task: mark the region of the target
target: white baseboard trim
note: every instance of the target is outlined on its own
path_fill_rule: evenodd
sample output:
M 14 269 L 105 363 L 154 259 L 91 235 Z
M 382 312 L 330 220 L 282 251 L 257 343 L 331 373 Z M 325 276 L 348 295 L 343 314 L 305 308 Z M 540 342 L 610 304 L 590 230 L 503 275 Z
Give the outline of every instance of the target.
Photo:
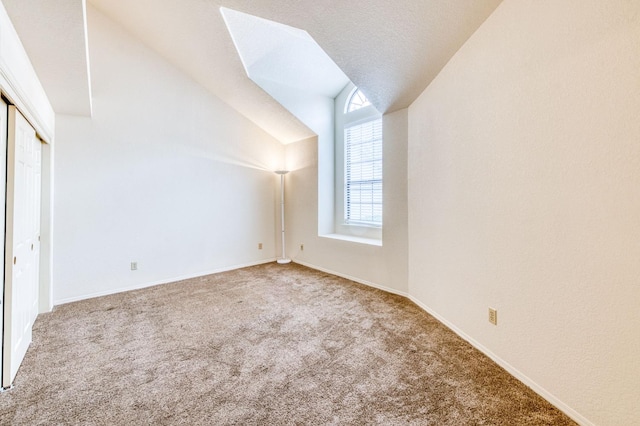
M 294 259 L 293 262 L 314 269 L 344 278 L 362 284 L 394 294 L 406 297 L 426 312 L 434 317 L 439 321 L 492 360 L 520 381 L 579 424 L 585 426 L 595 426 L 593 423 L 577 412 L 544 388 L 484 346 L 468 335 L 423 303 L 408 293 L 380 285 L 345 274 L 340 273 L 321 267 Z
M 407 293 L 388 287 L 384 286 L 365 280 L 345 274 L 344 274 L 331 270 L 308 263 L 293 259 L 293 262 L 310 268 L 341 277 L 367 286 L 382 290 L 386 292 L 406 297 L 408 297 Z
M 590 421 L 524 374 L 441 316 L 416 298 L 406 292 L 401 291 L 365 280 L 305 262 L 293 259 L 294 263 L 313 269 L 334 275 L 374 288 L 390 293 L 406 297 L 426 312 L 431 315 L 462 338 L 499 365 L 516 378 L 579 424 L 583 426 L 596 426 Z M 275 262 L 276 258 L 221 268 L 208 271 L 152 282 L 100 292 L 69 298 L 54 301 L 54 306 L 122 292 L 145 288 L 227 271 L 268 263 Z
M 595 425 L 548 391 L 524 374 L 481 344 L 475 340 L 420 301 L 411 295 L 407 295 L 410 300 L 439 321 L 492 360 L 520 381 L 579 424 L 585 426 L 595 426 Z
M 150 287 L 203 276 L 254 266 L 267 263 L 275 262 L 277 258 L 269 258 L 271 259 L 262 260 L 254 262 L 226 267 L 218 268 L 212 270 L 165 279 L 156 281 L 138 284 L 131 286 L 118 288 L 69 298 L 59 299 L 54 301 L 54 306 L 70 303 L 74 302 L 108 295 Z

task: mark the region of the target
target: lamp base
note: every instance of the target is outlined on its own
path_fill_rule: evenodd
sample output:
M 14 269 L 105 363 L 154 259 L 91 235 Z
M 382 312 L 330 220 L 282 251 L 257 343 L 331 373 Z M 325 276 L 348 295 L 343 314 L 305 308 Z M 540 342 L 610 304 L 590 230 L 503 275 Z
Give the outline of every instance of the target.
M 279 264 L 287 264 L 291 262 L 291 259 L 287 258 L 282 258 L 284 259 L 278 259 L 277 262 Z

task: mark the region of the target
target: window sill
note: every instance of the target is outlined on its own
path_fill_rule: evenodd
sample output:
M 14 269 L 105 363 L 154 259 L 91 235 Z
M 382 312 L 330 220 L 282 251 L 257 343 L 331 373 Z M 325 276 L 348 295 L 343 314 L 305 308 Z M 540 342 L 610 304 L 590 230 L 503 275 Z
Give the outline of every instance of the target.
M 374 225 L 369 223 L 349 222 L 345 222 L 340 226 L 347 227 L 367 228 L 372 229 L 382 229 L 382 225 Z
M 320 235 L 320 237 L 333 239 L 351 242 L 356 243 L 383 247 L 382 239 L 367 238 L 341 234 L 326 234 L 324 235 Z

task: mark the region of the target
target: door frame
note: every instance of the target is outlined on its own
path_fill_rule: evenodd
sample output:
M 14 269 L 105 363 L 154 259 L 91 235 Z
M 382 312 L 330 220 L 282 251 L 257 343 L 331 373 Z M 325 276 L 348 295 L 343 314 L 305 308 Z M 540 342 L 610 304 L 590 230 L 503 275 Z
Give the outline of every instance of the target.
M 40 133 L 41 126 L 36 126 L 38 120 L 27 114 L 2 87 L 2 79 L 0 79 L 0 95 L 9 108 L 12 104 L 19 110 L 36 131 L 36 136 L 42 143 L 41 208 L 41 237 L 39 302 L 39 313 L 50 312 L 53 308 L 53 215 L 54 193 L 54 140 Z M 6 174 L 0 177 L 0 184 L 6 185 Z M 0 289 L 4 286 L 3 278 L 0 282 Z
M 0 123 L 4 123 L 0 127 L 0 200 L 5 200 L 0 209 L 0 223 L 6 230 L 6 172 L 7 160 L 8 138 L 8 131 L 9 105 L 2 96 L 0 99 Z M 0 266 L 0 326 L 0 366 L 4 366 L 4 311 L 5 303 L 4 290 L 5 255 L 6 235 L 3 234 L 0 250 L 1 255 Z M 2 387 L 2 368 L 0 368 L 0 390 Z M 4 182 L 2 176 L 4 176 Z
M 39 284 L 38 289 L 38 314 L 49 312 L 53 309 L 53 247 L 52 243 L 53 229 L 53 169 L 54 151 L 52 142 L 44 139 L 38 131 L 38 128 L 28 116 L 23 114 L 26 119 L 36 130 L 36 137 L 41 141 L 42 153 L 41 187 L 40 238 Z M 8 138 L 8 114 L 9 106 L 16 106 L 0 85 L 0 96 L 7 106 L 7 128 L 5 152 L 5 169 L 7 160 Z M 0 289 L 2 293 L 2 305 L 0 305 L 0 316 L 4 317 L 4 294 L 5 274 L 3 273 L 0 282 Z M 5 228 L 2 240 L 4 255 L 1 261 L 5 262 L 6 252 L 6 226 L 2 226 Z M 4 381 L 2 368 L 0 368 L 0 392 L 11 388 L 11 386 L 1 387 Z M 0 323 L 0 341 L 4 346 L 4 319 Z M 0 177 L 0 184 L 6 188 L 7 178 L 6 174 Z M 4 365 L 3 353 L 5 348 L 0 346 L 0 366 Z M 5 211 L 14 207 L 7 204 L 5 189 L 4 199 Z M 5 221 L 2 225 L 6 225 L 6 216 Z
M 5 257 L 4 279 L 2 388 L 11 388 L 14 380 L 32 341 L 32 331 L 39 312 L 39 299 L 40 279 L 39 270 L 41 207 L 41 156 L 42 142 L 37 136 L 34 128 L 14 105 L 9 105 L 6 166 L 5 223 Z M 38 213 L 33 218 L 34 207 Z
M 31 125 L 43 142 L 42 149 L 41 202 L 41 246 L 39 286 L 39 313 L 48 312 L 53 308 L 53 231 L 54 182 L 53 177 L 55 126 L 55 112 L 21 42 L 19 37 L 6 11 L 0 1 L 0 95 L 5 98 L 7 104 L 16 106 Z M 5 184 L 5 177 L 0 177 L 0 185 Z M 4 288 L 4 278 L 0 283 L 0 287 Z

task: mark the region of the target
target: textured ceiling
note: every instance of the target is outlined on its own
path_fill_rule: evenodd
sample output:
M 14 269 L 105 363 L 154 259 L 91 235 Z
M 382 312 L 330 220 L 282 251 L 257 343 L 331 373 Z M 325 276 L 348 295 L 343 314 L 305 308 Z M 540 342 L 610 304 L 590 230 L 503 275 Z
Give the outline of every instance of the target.
M 388 112 L 409 106 L 426 87 L 453 55 L 494 10 L 502 0 L 364 0 L 358 1 L 306 0 L 88 0 L 91 4 L 116 21 L 197 81 L 282 142 L 287 143 L 311 136 L 311 131 L 247 77 L 219 9 L 224 7 L 281 23 L 307 31 L 350 79 L 364 91 L 379 111 Z
M 305 30 L 354 83 L 361 88 L 378 110 L 384 113 L 407 107 L 417 98 L 453 55 L 494 10 L 502 0 L 356 0 L 338 2 L 334 0 L 88 0 L 88 8 L 92 5 L 123 27 L 207 89 L 285 144 L 312 136 L 313 132 L 248 78 L 220 12 L 221 6 Z M 2 0 L 12 18 L 56 111 L 67 112 L 71 110 L 60 93 L 70 93 L 74 99 L 83 97 L 74 95 L 82 91 L 88 76 L 85 38 L 83 21 L 77 19 L 78 5 L 84 0 Z M 84 80 L 75 76 L 83 70 L 87 73 Z M 34 20 L 28 29 L 23 24 L 29 19 Z M 22 18 L 17 18 L 17 9 L 22 9 Z
M 56 113 L 90 116 L 91 112 L 91 99 L 84 0 L 1 0 L 5 7 L 39 78 Z
M 203 86 L 283 143 L 289 143 L 316 135 L 294 116 L 248 78 L 233 43 L 222 16 L 219 3 L 202 0 L 108 0 L 88 2 L 117 22 Z

